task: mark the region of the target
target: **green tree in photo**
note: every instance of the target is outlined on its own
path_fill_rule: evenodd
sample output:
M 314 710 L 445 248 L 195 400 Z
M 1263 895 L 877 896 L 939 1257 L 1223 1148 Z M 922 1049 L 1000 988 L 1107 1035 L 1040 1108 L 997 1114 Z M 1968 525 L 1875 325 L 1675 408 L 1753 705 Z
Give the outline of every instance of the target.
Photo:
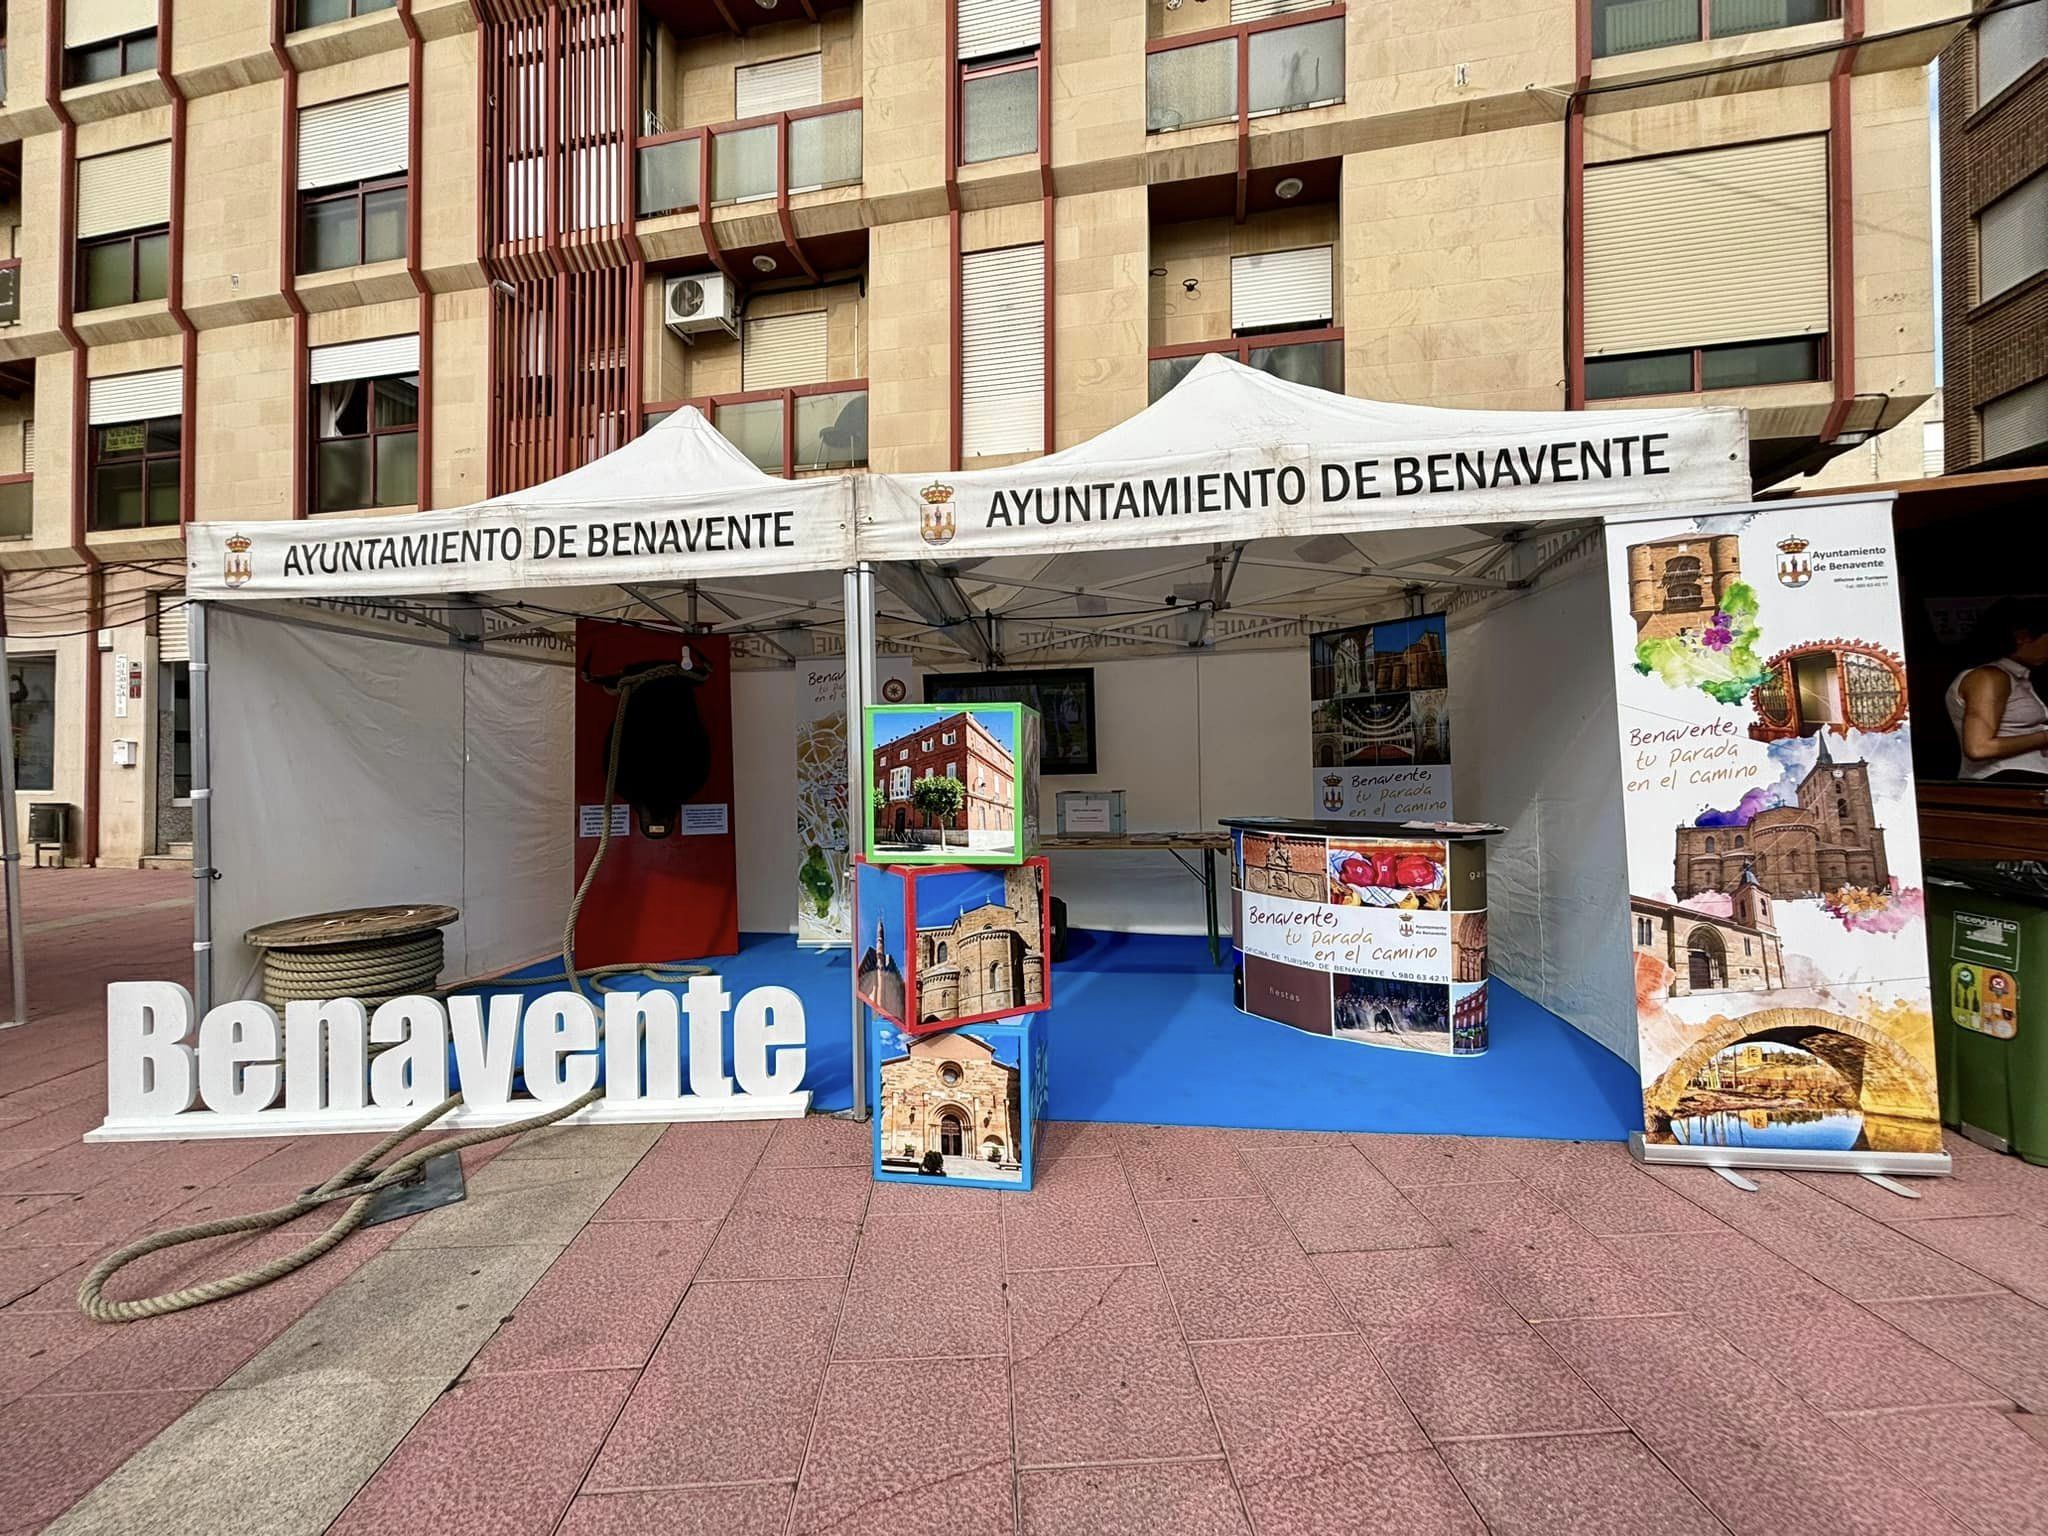
M 965 807 L 966 795 L 964 786 L 958 779 L 929 775 L 912 784 L 911 803 L 914 809 L 937 822 L 940 829 L 941 847 L 947 844 L 949 823 Z

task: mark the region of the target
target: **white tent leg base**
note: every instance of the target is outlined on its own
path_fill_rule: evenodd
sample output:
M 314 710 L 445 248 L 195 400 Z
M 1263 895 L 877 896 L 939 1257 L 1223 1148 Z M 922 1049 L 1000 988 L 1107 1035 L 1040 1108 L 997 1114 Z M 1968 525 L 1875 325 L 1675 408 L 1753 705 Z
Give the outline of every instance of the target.
M 310 1113 L 274 1109 L 244 1116 L 195 1111 L 161 1119 L 108 1121 L 85 1135 L 86 1142 L 130 1142 L 395 1132 L 419 1116 L 419 1108 L 360 1110 L 328 1110 Z M 562 1126 L 716 1122 L 800 1118 L 808 1113 L 812 1096 L 808 1090 L 786 1095 L 733 1094 L 722 1098 L 696 1097 L 597 1103 L 555 1124 Z M 436 1124 L 433 1131 L 452 1131 L 508 1125 L 543 1112 L 546 1106 L 526 1098 L 508 1104 L 488 1107 L 461 1105 Z
M 1724 1174 L 1731 1169 L 1851 1173 L 1867 1175 L 1945 1176 L 1953 1172 L 1949 1154 L 1864 1151 L 1812 1152 L 1797 1149 L 1750 1147 L 1734 1148 L 1648 1143 L 1641 1132 L 1634 1132 L 1628 1141 L 1633 1158 L 1645 1164 L 1703 1166 Z

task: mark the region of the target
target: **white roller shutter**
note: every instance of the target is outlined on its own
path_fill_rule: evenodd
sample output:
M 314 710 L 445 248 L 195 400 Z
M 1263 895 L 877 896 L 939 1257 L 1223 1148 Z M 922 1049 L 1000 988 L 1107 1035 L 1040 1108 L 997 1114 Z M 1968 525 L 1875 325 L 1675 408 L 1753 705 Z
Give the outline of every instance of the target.
M 1232 330 L 1238 333 L 1284 325 L 1298 330 L 1328 326 L 1333 316 L 1332 293 L 1332 247 L 1324 246 L 1232 257 L 1231 271 Z
M 77 167 L 77 237 L 84 238 L 168 224 L 170 212 L 170 145 L 166 140 L 118 152 L 79 160 Z
M 1980 410 L 1981 438 L 1981 458 L 1988 461 L 2029 448 L 2048 443 L 2048 379 L 2043 379 L 1986 403 Z
M 2042 171 L 1984 208 L 1978 217 L 1979 251 L 1979 302 L 1994 297 L 2048 268 L 2048 171 Z
M 1044 418 L 1044 246 L 1034 245 L 966 254 L 962 260 L 962 453 L 966 457 L 1043 451 Z
M 1283 14 L 1324 8 L 1333 0 L 1231 0 L 1230 19 L 1233 24 L 1264 19 Z
M 741 120 L 819 105 L 822 101 L 822 54 L 814 53 L 735 69 L 735 118 Z
M 32 475 L 35 470 L 35 424 L 33 418 L 23 420 L 22 429 L 22 473 Z
M 309 380 L 312 384 L 413 374 L 419 371 L 419 339 L 416 333 L 310 348 Z
M 157 0 L 67 0 L 64 19 L 64 45 L 67 49 L 83 46 L 134 33 L 153 31 L 158 23 Z
M 2017 4 L 1979 14 L 1976 36 L 1976 65 L 1977 105 L 1986 104 L 2048 54 L 2048 5 L 2036 2 Z
M 1041 0 L 957 0 L 957 57 L 963 60 L 984 58 L 1036 48 L 1041 40 Z
M 807 313 L 749 319 L 745 326 L 742 359 L 742 387 L 745 392 L 824 382 L 827 377 L 827 317 L 823 310 Z
M 1584 180 L 1585 345 L 1588 355 L 1633 353 L 1825 333 L 1829 323 L 1827 140 L 1823 135 L 1587 167 Z
M 157 594 L 157 609 L 158 656 L 161 662 L 185 662 L 189 660 L 187 606 L 182 592 L 174 590 Z
M 301 191 L 402 174 L 408 169 L 408 90 L 403 88 L 331 102 L 303 109 L 299 112 L 297 184 Z
M 89 381 L 88 422 L 92 426 L 110 425 L 158 419 L 178 415 L 182 405 L 181 370 L 173 368 L 153 371 L 95 378 Z

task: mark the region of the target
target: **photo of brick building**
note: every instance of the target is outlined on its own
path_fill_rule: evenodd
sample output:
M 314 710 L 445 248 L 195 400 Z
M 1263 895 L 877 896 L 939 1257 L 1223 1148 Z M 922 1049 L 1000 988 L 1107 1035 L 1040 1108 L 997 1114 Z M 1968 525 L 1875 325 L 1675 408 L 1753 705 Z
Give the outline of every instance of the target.
M 1726 535 L 1636 545 L 1629 548 L 1630 608 L 1640 639 L 1658 639 L 1706 629 L 1728 589 L 1742 578 L 1737 537 Z
M 1003 715 L 982 716 L 970 709 L 945 712 L 935 709 L 925 714 L 911 713 L 889 718 L 890 738 L 872 747 L 873 777 L 878 802 L 872 809 L 878 845 L 914 847 L 943 846 L 949 839 L 964 848 L 986 849 L 1015 841 L 1016 743 L 1002 740 L 996 732 L 1008 723 Z M 962 784 L 965 796 L 958 812 L 942 821 L 916 804 L 916 785 L 926 778 L 953 779 Z

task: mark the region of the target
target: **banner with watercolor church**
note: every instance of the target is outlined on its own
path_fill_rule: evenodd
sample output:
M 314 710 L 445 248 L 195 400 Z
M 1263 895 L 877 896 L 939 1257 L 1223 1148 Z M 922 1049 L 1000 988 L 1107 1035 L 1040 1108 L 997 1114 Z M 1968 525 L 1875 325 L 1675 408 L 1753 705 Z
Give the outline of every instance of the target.
M 1922 888 L 1889 500 L 1612 524 L 1608 527 L 1636 1000 L 1647 1147 L 1717 1148 L 1732 1163 L 1755 1151 L 1825 1163 L 1832 1154 L 1941 1154 Z

